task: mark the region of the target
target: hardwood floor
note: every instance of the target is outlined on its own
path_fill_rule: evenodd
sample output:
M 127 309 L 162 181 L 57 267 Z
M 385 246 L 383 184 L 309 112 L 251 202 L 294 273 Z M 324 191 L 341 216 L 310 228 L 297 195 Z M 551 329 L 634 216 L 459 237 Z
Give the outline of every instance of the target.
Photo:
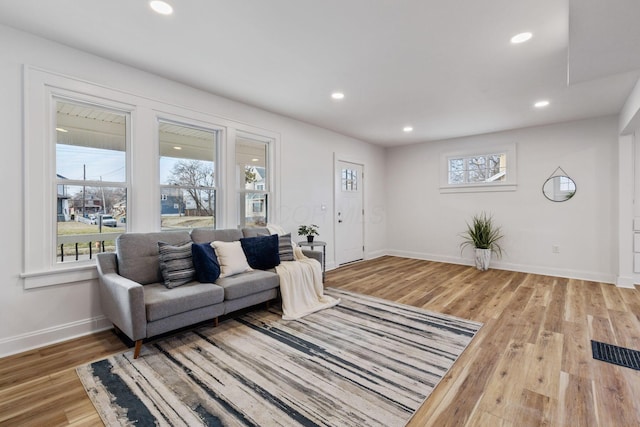
M 484 326 L 470 345 L 408 425 L 413 426 L 635 426 L 640 425 L 640 383 L 640 372 L 591 359 L 590 341 L 594 339 L 640 350 L 640 293 L 633 289 L 622 289 L 608 284 L 497 270 L 481 272 L 471 267 L 392 257 L 384 258 L 358 263 L 327 272 L 325 285 L 362 293 L 482 322 Z M 0 424 L 13 426 L 100 425 L 100 420 L 75 374 L 73 367 L 127 349 L 112 332 L 103 332 L 64 343 L 0 359 Z

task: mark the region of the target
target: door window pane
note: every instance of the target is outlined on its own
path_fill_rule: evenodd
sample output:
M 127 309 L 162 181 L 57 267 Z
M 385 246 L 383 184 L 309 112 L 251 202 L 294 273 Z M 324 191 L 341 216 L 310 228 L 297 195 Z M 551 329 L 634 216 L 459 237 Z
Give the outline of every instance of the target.
M 358 191 L 358 175 L 357 170 L 347 169 L 342 169 L 341 176 L 342 174 L 342 191 Z

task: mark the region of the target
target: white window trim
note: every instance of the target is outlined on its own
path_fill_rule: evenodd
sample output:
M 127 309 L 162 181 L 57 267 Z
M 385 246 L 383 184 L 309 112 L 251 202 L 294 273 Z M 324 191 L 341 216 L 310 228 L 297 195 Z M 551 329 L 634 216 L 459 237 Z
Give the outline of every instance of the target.
M 135 113 L 135 105 L 126 102 L 121 94 L 111 90 L 84 82 L 49 73 L 33 68 L 25 67 L 24 108 L 24 197 L 23 201 L 24 217 L 24 246 L 23 271 L 20 276 L 24 281 L 25 289 L 89 280 L 97 277 L 94 260 L 79 261 L 73 265 L 58 263 L 56 259 L 57 236 L 56 232 L 55 213 L 56 205 L 53 199 L 58 183 L 55 178 L 55 145 L 51 143 L 55 138 L 56 113 L 53 107 L 57 100 L 66 100 L 95 105 L 127 113 L 131 118 L 127 124 L 127 164 L 129 164 L 129 150 L 131 134 L 131 122 Z M 126 189 L 129 198 L 130 188 Z
M 517 187 L 517 166 L 516 143 L 504 145 L 488 145 L 466 150 L 459 150 L 452 152 L 445 152 L 440 155 L 440 193 L 446 193 L 496 192 L 512 191 L 516 191 Z M 469 157 L 491 154 L 496 153 L 506 153 L 507 165 L 506 181 L 489 183 L 487 182 L 475 183 L 453 184 L 449 184 L 449 160 L 454 158 Z

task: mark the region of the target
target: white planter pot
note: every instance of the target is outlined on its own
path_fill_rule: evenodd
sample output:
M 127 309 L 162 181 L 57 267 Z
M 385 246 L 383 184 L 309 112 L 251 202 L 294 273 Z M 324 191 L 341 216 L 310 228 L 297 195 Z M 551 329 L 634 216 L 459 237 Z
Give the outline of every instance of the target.
M 475 263 L 478 270 L 484 271 L 488 270 L 490 264 L 491 258 L 491 249 L 485 249 L 475 248 Z

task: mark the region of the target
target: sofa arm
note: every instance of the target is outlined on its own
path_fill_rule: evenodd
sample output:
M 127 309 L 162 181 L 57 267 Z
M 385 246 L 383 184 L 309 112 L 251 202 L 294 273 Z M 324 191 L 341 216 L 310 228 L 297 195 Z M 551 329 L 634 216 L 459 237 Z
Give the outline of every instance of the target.
M 302 249 L 302 254 L 309 258 L 316 259 L 322 266 L 323 264 L 323 253 L 319 251 L 312 250 L 306 249 Z
M 145 308 L 143 286 L 118 274 L 117 265 L 117 257 L 115 253 L 99 253 L 96 258 L 99 281 L 99 290 L 102 310 L 104 315 L 118 328 L 133 341 L 141 340 L 146 337 L 146 312 Z

